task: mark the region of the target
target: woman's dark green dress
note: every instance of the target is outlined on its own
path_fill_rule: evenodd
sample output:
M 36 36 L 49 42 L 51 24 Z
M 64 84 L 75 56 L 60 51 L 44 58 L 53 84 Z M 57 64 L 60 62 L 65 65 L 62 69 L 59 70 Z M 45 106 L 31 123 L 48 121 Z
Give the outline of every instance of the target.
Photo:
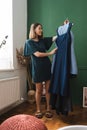
M 37 57 L 33 54 L 37 51 L 42 52 L 46 52 L 51 47 L 52 43 L 52 37 L 47 37 L 42 39 L 41 39 L 37 42 L 33 40 L 26 40 L 24 48 L 24 54 L 25 56 L 29 56 L 29 55 L 31 56 L 32 64 L 32 78 L 34 83 L 37 83 L 45 81 L 50 80 L 51 76 L 51 62 L 49 58 L 50 57 L 45 56 L 47 57 Z

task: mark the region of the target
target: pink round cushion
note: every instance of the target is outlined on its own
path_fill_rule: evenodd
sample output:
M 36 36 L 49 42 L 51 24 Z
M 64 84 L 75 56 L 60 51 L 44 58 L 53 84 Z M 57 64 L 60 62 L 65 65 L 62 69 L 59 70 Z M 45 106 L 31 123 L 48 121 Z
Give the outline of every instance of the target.
M 9 118 L 4 121 L 0 126 L 0 130 L 47 130 L 47 128 L 43 122 L 39 119 L 35 117 L 30 115 L 20 114 L 21 115 L 16 115 Z

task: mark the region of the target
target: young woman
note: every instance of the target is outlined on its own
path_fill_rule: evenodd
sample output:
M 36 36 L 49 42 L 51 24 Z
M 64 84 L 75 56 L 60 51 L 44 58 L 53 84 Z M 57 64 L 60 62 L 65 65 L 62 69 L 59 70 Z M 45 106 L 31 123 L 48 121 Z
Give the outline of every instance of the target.
M 48 92 L 50 84 L 51 72 L 51 63 L 49 58 L 47 57 L 54 54 L 55 54 L 57 50 L 57 48 L 56 48 L 49 52 L 47 52 L 51 46 L 54 41 L 56 40 L 57 36 L 51 37 L 45 37 L 44 39 L 43 34 L 43 29 L 41 24 L 39 23 L 34 23 L 36 24 L 32 24 L 30 28 L 29 39 L 26 41 L 24 50 L 26 54 L 24 55 L 31 55 L 32 67 L 32 77 L 34 84 L 35 82 L 36 90 L 36 102 L 37 110 L 35 116 L 38 118 L 42 118 L 43 115 L 41 111 L 41 107 L 40 104 L 42 92 L 43 89 L 42 82 L 45 81 L 46 93 L 46 101 L 47 105 L 46 103 L 47 109 L 45 115 L 47 118 L 51 118 L 52 116 L 52 114 L 50 110 L 49 99 L 50 101 L 50 93 Z

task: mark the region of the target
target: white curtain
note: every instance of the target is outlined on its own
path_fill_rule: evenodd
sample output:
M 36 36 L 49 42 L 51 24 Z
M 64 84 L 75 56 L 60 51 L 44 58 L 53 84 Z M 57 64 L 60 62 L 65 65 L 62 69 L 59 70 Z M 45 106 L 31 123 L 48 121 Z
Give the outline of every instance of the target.
M 13 68 L 13 44 L 12 40 L 13 42 L 12 37 L 12 0 L 0 0 L 0 70 L 11 69 Z M 6 42 L 4 45 L 3 42 Z

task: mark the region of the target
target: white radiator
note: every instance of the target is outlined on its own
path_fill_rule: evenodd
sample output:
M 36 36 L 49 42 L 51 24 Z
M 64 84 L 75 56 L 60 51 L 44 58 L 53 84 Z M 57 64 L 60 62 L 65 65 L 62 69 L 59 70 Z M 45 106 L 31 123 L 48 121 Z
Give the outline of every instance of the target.
M 11 77 L 13 78 L 4 79 L 0 79 L 0 110 L 1 110 L 11 105 L 12 104 L 16 103 L 19 99 L 20 101 L 20 81 L 19 77 Z

